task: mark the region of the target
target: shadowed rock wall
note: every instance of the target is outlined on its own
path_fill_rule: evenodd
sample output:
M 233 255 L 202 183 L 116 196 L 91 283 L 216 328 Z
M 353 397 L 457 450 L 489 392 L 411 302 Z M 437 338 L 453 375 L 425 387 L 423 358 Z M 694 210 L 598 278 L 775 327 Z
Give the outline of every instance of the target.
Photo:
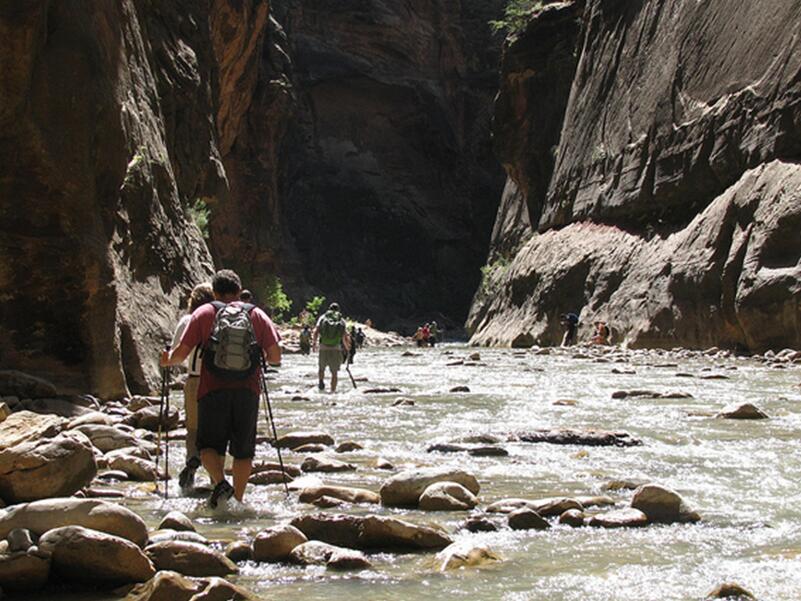
M 500 41 L 492 35 L 487 21 L 498 16 L 506 0 L 414 0 L 410 2 L 388 2 L 381 0 L 283 0 L 274 3 L 275 13 L 289 37 L 298 111 L 291 121 L 282 154 L 285 161 L 278 212 L 283 216 L 276 228 L 282 232 L 280 275 L 293 293 L 302 298 L 321 293 L 341 301 L 349 314 L 372 318 L 385 327 L 397 319 L 442 314 L 463 320 L 483 261 L 503 179 L 491 150 L 489 133 L 492 99 L 496 91 Z M 268 253 L 258 266 L 272 263 Z
M 755 350 L 801 345 L 801 206 L 798 183 L 801 148 L 801 5 L 791 0 L 778 0 L 770 5 L 719 0 L 697 3 L 674 0 L 590 0 L 550 4 L 534 18 L 524 32 L 506 42 L 495 119 L 496 147 L 509 177 L 495 227 L 488 276 L 475 298 L 468 325 L 477 343 L 523 345 L 556 343 L 561 335 L 558 314 L 579 309 L 586 325 L 596 318 L 610 320 L 618 341 L 647 346 L 731 346 Z M 566 77 L 572 81 L 569 94 L 564 94 Z
M 209 276 L 212 260 L 198 229 L 187 219 L 185 205 L 204 198 L 213 205 L 226 197 L 227 183 L 217 140 L 230 145 L 250 90 L 239 85 L 251 54 L 266 20 L 266 3 L 123 0 L 119 2 L 35 1 L 11 0 L 0 7 L 0 364 L 46 375 L 66 390 L 92 391 L 108 398 L 157 388 L 157 354 L 174 325 L 178 305 L 193 284 Z M 247 21 L 225 18 L 226 11 L 247 11 L 258 15 Z M 220 40 L 246 40 L 229 55 Z

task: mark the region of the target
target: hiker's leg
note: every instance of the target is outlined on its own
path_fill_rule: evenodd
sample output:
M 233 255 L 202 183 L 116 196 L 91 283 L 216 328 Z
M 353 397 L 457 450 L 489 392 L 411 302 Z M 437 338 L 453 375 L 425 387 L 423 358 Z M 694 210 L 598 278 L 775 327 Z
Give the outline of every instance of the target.
M 199 457 L 197 446 L 198 410 L 198 403 L 197 396 L 199 384 L 199 377 L 188 377 L 184 385 L 184 401 L 187 433 L 186 438 L 186 457 L 187 461 L 194 457 Z
M 231 454 L 234 458 L 233 467 L 233 476 L 234 496 L 241 502 L 252 470 L 252 460 L 255 455 L 257 426 L 259 403 L 259 396 L 248 390 L 237 390 L 235 401 L 232 405 Z
M 224 455 L 220 455 L 215 449 L 206 448 L 201 450 L 200 454 L 202 464 L 211 477 L 212 483 L 216 485 L 224 479 Z
M 332 392 L 336 392 L 337 385 L 338 381 L 338 371 L 332 370 L 331 381 L 331 390 Z
M 233 477 L 234 495 L 237 500 L 241 502 L 252 470 L 252 459 L 235 459 L 233 463 Z

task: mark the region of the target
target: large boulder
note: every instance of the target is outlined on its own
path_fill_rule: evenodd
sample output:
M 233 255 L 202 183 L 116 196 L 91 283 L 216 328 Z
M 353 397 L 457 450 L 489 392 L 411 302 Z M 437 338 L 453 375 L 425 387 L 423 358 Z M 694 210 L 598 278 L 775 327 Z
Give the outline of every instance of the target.
M 42 551 L 51 553 L 52 568 L 64 579 L 103 585 L 116 585 L 143 582 L 151 578 L 156 573 L 153 565 L 138 546 L 126 539 L 80 526 L 64 526 L 46 532 L 39 540 L 39 547 Z
M 463 568 L 472 567 L 481 567 L 501 561 L 501 557 L 493 551 L 487 547 L 482 545 L 477 545 L 469 541 L 462 541 L 450 545 L 436 554 L 437 569 L 442 572 Z
M 372 566 L 363 553 L 352 549 L 342 548 L 319 541 L 308 541 L 295 547 L 290 554 L 290 561 L 302 565 L 324 565 L 330 569 L 353 570 L 367 569 Z
M 205 545 L 191 542 L 179 541 L 166 541 L 150 545 L 145 548 L 145 552 L 158 570 L 170 570 L 189 576 L 225 576 L 239 572 L 237 566 L 223 554 Z
M 340 514 L 322 514 L 300 516 L 290 522 L 310 540 L 319 540 L 338 546 L 361 549 L 441 549 L 452 543 L 448 535 L 432 527 L 416 525 L 396 518 L 376 516 L 355 516 Z
M 309 432 L 291 432 L 280 436 L 275 444 L 279 448 L 286 448 L 293 449 L 308 444 L 320 444 L 331 447 L 334 443 L 334 439 L 328 434 L 321 432 L 311 431 Z
M 300 491 L 299 500 L 305 503 L 311 503 L 323 496 L 334 498 L 350 503 L 365 504 L 379 504 L 381 499 L 379 494 L 369 490 L 360 488 L 336 486 L 322 486 L 306 487 Z
M 40 589 L 48 581 L 50 570 L 50 558 L 45 552 L 31 553 L 25 551 L 0 554 L 0 586 L 3 590 L 16 591 L 34 591 Z
M 285 524 L 271 527 L 260 532 L 255 537 L 252 545 L 253 549 L 253 560 L 260 562 L 278 562 L 287 560 L 292 550 L 299 545 L 305 543 L 308 539 L 302 532 L 292 525 Z
M 157 405 L 144 407 L 124 419 L 123 422 L 136 428 L 140 428 L 155 432 L 159 431 L 159 425 L 161 422 L 161 430 L 166 431 L 172 430 L 177 427 L 180 420 L 180 415 L 177 407 L 171 407 L 167 413 L 166 406 L 160 419 L 161 408 Z
M 726 406 L 715 416 L 719 418 L 749 420 L 766 419 L 769 417 L 766 413 L 751 403 L 735 403 Z
M 681 522 L 698 522 L 701 518 L 697 513 L 687 508 L 683 499 L 674 490 L 655 484 L 647 484 L 638 488 L 635 492 L 631 502 L 631 507 L 642 511 L 648 518 L 650 522 L 668 523 Z
M 159 571 L 151 580 L 135 586 L 124 599 L 124 601 L 258 601 L 258 599 L 247 591 L 229 582 L 217 577 L 207 578 L 189 578 L 172 571 Z
M 97 499 L 60 498 L 36 501 L 29 503 L 15 505 L 0 511 L 0 538 L 5 538 L 12 529 L 25 528 L 40 536 L 50 530 L 64 526 L 77 525 L 125 538 L 140 546 L 144 545 L 148 538 L 147 528 L 143 520 L 136 514 L 123 506 Z
M 21 398 L 28 398 L 32 399 L 41 398 L 45 398 L 57 396 L 58 392 L 55 386 L 50 382 L 44 379 L 32 376 L 22 372 L 14 370 L 2 370 L 0 373 L 0 397 L 5 396 L 15 396 Z
M 27 441 L 33 441 L 56 436 L 64 427 L 65 422 L 62 418 L 51 415 L 42 415 L 28 411 L 19 411 L 8 416 L 0 425 L 0 449 L 11 447 Z
M 380 490 L 382 504 L 389 506 L 416 506 L 422 493 L 432 484 L 439 482 L 454 482 L 460 484 L 476 496 L 481 488 L 475 476 L 465 471 L 446 468 L 420 468 L 401 472 L 385 481 Z
M 0 495 L 6 502 L 18 503 L 47 498 L 71 495 L 89 484 L 98 472 L 93 448 L 88 438 L 79 432 L 65 432 L 53 438 L 46 438 L 31 440 L 0 450 Z
M 477 497 L 463 486 L 454 482 L 436 482 L 425 489 L 419 499 L 419 508 L 424 510 L 439 511 L 460 511 L 473 509 L 478 503 Z

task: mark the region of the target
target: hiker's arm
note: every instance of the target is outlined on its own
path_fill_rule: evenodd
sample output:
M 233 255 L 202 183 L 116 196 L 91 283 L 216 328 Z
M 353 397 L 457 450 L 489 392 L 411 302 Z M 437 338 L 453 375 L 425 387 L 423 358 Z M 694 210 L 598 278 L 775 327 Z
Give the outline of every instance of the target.
M 315 327 L 312 333 L 312 337 L 311 339 L 313 349 L 317 347 L 317 345 L 319 334 L 319 328 Z
M 178 365 L 184 362 L 194 348 L 182 343 L 175 348 L 168 351 L 166 350 L 162 352 L 160 363 L 161 367 L 166 367 Z
M 276 367 L 280 366 L 282 357 L 282 352 L 281 348 L 278 344 L 274 344 L 266 349 L 264 352 L 264 356 L 268 364 L 272 366 Z

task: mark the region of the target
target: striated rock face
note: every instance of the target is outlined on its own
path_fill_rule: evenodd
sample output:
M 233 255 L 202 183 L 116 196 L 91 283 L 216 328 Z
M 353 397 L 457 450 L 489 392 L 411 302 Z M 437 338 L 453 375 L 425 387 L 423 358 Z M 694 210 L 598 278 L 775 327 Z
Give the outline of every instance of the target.
M 34 373 L 44 372 L 64 388 L 86 390 L 111 397 L 154 388 L 158 376 L 156 357 L 173 325 L 178 302 L 194 283 L 211 272 L 210 256 L 197 228 L 189 224 L 184 207 L 197 198 L 216 198 L 227 186 L 218 153 L 213 119 L 215 67 L 204 4 L 187 1 L 153 3 L 131 0 L 109 3 L 51 2 L 37 1 L 6 3 L 0 9 L 0 244 L 0 292 L 0 363 Z
M 791 0 L 779 0 L 767 10 L 759 4 L 735 5 L 725 0 L 691 3 L 674 0 L 648 0 L 636 3 L 607 0 L 575 1 L 547 5 L 520 35 L 506 41 L 495 119 L 495 145 L 509 177 L 495 228 L 487 277 L 475 298 L 468 323 L 475 343 L 520 346 L 556 343 L 562 335 L 558 314 L 579 310 L 584 324 L 603 318 L 612 325 L 614 340 L 636 346 L 725 346 L 760 350 L 801 345 L 801 205 L 799 197 L 801 142 L 801 6 Z
M 502 184 L 501 173 L 490 149 L 489 128 L 492 98 L 497 89 L 497 61 L 500 44 L 492 35 L 487 21 L 499 16 L 506 0 L 413 0 L 409 2 L 386 2 L 382 0 L 278 0 L 272 6 L 289 37 L 298 111 L 287 132 L 279 211 L 282 229 L 271 223 L 281 236 L 281 276 L 292 291 L 302 296 L 321 292 L 342 302 L 348 313 L 368 315 L 389 326 L 388 319 L 436 311 L 463 319 L 478 277 Z M 270 266 L 274 256 L 262 245 L 259 265 Z M 262 202 L 269 204 L 274 196 L 263 194 Z M 263 155 L 270 141 L 262 140 Z

